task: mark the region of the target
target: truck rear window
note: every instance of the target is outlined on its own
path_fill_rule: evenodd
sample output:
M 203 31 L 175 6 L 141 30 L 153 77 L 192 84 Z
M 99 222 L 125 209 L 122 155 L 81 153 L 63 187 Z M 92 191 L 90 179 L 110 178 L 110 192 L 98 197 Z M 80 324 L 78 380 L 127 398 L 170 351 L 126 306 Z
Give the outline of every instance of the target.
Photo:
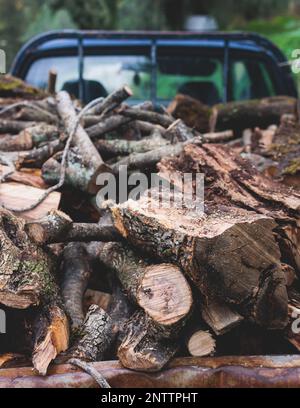
M 167 104 L 179 93 L 189 95 L 209 105 L 222 102 L 224 97 L 223 64 L 223 58 L 210 55 L 198 55 L 178 54 L 174 52 L 169 55 L 158 53 L 156 67 L 152 68 L 150 56 L 144 55 L 86 55 L 83 59 L 84 101 L 87 102 L 99 96 L 105 96 L 125 84 L 129 85 L 134 93 L 134 101 L 146 100 L 155 97 L 157 102 Z M 266 62 L 257 59 L 243 58 L 232 58 L 229 64 L 228 99 L 234 100 L 252 99 L 276 95 L 276 89 Z M 56 91 L 63 89 L 79 98 L 79 58 L 75 56 L 61 56 L 45 57 L 35 60 L 30 67 L 25 78 L 29 83 L 46 89 L 49 69 L 55 69 L 58 74 Z

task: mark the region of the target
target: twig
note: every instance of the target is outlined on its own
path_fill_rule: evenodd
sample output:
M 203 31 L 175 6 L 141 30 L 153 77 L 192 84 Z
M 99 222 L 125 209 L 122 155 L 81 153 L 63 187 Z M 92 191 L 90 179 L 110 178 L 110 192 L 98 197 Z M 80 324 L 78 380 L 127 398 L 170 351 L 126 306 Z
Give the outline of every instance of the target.
M 19 107 L 29 107 L 37 110 L 44 113 L 48 113 L 48 111 L 33 103 L 27 102 L 29 101 L 25 101 L 23 102 L 17 102 L 8 106 L 4 108 L 0 111 L 0 115 L 1 115 L 15 109 Z
M 80 368 L 86 372 L 94 378 L 94 379 L 100 387 L 101 388 L 111 388 L 111 387 L 102 374 L 97 371 L 94 367 L 87 363 L 83 361 L 78 359 L 73 358 L 68 361 L 71 364 L 76 366 Z

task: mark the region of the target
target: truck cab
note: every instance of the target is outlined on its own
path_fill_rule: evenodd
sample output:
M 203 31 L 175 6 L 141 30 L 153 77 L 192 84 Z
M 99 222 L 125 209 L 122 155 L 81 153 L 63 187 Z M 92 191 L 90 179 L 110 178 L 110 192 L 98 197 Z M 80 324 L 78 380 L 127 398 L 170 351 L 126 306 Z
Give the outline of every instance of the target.
M 45 33 L 34 38 L 22 47 L 16 57 L 11 69 L 11 74 L 21 78 L 33 85 L 43 88 L 47 86 L 49 70 L 55 70 L 57 74 L 56 92 L 63 89 L 86 103 L 97 97 L 104 97 L 124 84 L 128 84 L 135 93 L 129 103 L 136 103 L 146 100 L 151 100 L 156 104 L 166 105 L 179 93 L 191 96 L 208 105 L 224 102 L 280 95 L 298 96 L 289 65 L 280 50 L 268 40 L 256 34 L 245 33 L 212 32 L 204 33 L 182 32 L 121 32 L 64 30 Z

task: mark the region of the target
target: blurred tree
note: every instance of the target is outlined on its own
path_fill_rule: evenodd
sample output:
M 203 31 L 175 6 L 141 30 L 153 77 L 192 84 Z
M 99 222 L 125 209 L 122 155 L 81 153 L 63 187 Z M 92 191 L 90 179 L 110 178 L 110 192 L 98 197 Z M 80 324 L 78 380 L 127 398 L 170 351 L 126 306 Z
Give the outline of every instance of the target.
M 26 41 L 33 36 L 48 30 L 52 30 L 66 28 L 72 29 L 73 28 L 77 28 L 77 25 L 73 21 L 68 11 L 64 9 L 57 10 L 56 12 L 53 12 L 51 8 L 47 4 L 43 4 L 39 9 L 38 7 L 35 17 L 27 27 L 24 33 L 21 37 L 21 41 Z M 25 12 L 26 21 L 30 21 L 31 11 L 27 9 Z
M 74 22 L 82 29 L 110 29 L 117 28 L 118 6 L 121 0 L 51 0 L 49 2 L 52 8 L 56 11 L 62 9 L 62 8 L 68 10 Z
M 21 36 L 25 26 L 25 22 L 23 18 L 24 12 L 24 5 L 23 1 L 19 0 L 12 0 L 8 1 L 4 0 L 0 0 L 0 41 L 1 39 L 0 47 L 6 52 L 7 66 L 9 65 L 20 45 L 20 36 Z
M 158 30 L 166 28 L 166 18 L 164 12 L 164 8 L 162 8 L 166 2 L 165 0 L 129 0 L 120 0 L 118 3 L 118 28 L 128 30 Z

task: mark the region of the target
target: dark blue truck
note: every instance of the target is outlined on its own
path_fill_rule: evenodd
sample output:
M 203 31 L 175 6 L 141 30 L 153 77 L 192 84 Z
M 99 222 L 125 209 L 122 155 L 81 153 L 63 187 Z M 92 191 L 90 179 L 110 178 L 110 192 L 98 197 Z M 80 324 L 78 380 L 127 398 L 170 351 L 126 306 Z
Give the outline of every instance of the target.
M 131 103 L 151 99 L 154 103 L 167 104 L 178 93 L 189 95 L 209 105 L 221 102 L 248 99 L 253 99 L 277 95 L 298 96 L 289 65 L 281 51 L 268 40 L 256 34 L 246 33 L 213 32 L 205 33 L 175 32 L 121 32 L 65 30 L 45 33 L 34 38 L 22 47 L 16 57 L 11 70 L 12 74 L 25 80 L 34 85 L 44 88 L 47 84 L 49 69 L 55 69 L 58 73 L 56 90 L 64 89 L 85 102 L 101 96 L 105 96 L 126 83 L 135 91 Z

